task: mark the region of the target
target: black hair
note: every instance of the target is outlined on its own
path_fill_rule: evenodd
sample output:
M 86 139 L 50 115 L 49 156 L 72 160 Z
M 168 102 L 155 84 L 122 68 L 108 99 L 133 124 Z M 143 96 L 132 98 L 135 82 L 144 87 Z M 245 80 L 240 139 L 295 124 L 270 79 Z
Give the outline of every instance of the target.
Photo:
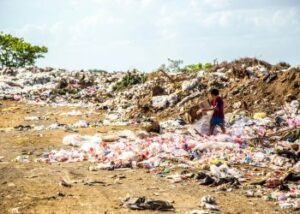
M 211 89 L 210 91 L 211 95 L 213 95 L 218 96 L 219 94 L 219 90 L 217 89 Z

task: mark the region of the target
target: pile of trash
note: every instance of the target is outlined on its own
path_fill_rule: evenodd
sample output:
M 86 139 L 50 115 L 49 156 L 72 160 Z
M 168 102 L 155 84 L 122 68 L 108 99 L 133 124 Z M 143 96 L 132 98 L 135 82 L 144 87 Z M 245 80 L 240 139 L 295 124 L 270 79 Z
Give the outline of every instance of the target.
M 61 69 L 29 67 L 27 68 L 3 68 L 0 72 L 0 99 L 5 99 L 29 101 L 40 104 L 67 105 L 89 106 L 94 103 L 99 102 L 103 102 L 104 97 L 109 96 L 109 89 L 112 85 L 111 83 L 116 81 L 123 77 L 127 73 L 121 72 L 105 73 L 107 72 L 96 73 L 89 71 L 79 70 L 81 71 L 69 71 Z M 105 95 L 101 93 L 106 92 Z
M 63 140 L 63 144 L 74 146 L 72 150 L 54 150 L 44 155 L 43 161 L 52 162 L 62 161 L 73 162 L 86 160 L 93 161 L 101 161 L 99 168 L 108 166 L 114 168 L 140 166 L 146 168 L 152 168 L 158 166 L 165 160 L 173 160 L 191 165 L 200 164 L 208 164 L 216 161 L 234 163 L 243 163 L 252 165 L 277 169 L 283 168 L 288 169 L 292 164 L 291 160 L 298 161 L 299 144 L 300 142 L 298 128 L 300 124 L 300 116 L 298 112 L 299 102 L 294 102 L 290 103 L 289 108 L 294 108 L 294 117 L 290 118 L 285 115 L 281 115 L 281 111 L 276 112 L 273 116 L 276 120 L 266 116 L 261 118 L 262 113 L 254 115 L 256 117 L 252 118 L 237 114 L 234 118 L 229 118 L 232 114 L 226 114 L 227 121 L 231 123 L 227 130 L 227 134 L 219 134 L 212 136 L 207 136 L 208 124 L 206 116 L 192 125 L 182 125 L 179 123 L 164 122 L 161 126 L 161 130 L 159 135 L 145 132 L 135 133 L 133 131 L 125 130 L 111 135 L 107 134 L 100 134 L 93 136 L 83 136 L 76 134 L 66 136 Z M 281 125 L 278 125 L 278 120 L 280 120 Z M 287 150 L 293 150 L 289 152 L 283 152 Z
M 29 67 L 25 68 L 1 68 L 0 73 L 0 99 L 6 99 L 58 106 L 64 106 L 69 105 L 85 107 L 91 107 L 120 113 L 123 118 L 133 118 L 152 117 L 166 118 L 185 114 L 194 106 L 207 100 L 207 95 L 210 88 L 219 88 L 225 100 L 227 112 L 242 109 L 249 113 L 263 110 L 268 113 L 272 113 L 280 108 L 283 100 L 290 101 L 300 99 L 300 68 L 292 67 L 285 63 L 280 63 L 276 65 L 272 65 L 260 60 L 248 58 L 238 60 L 216 64 L 208 70 L 201 70 L 189 73 L 168 73 L 163 67 L 151 73 L 143 73 L 136 70 L 125 72 L 115 72 L 73 71 L 69 71 L 62 69 Z
M 227 185 L 237 188 L 241 185 L 260 187 L 271 191 L 259 194 L 250 188 L 245 195 L 252 197 L 260 197 L 265 196 L 265 200 L 275 200 L 283 208 L 300 209 L 300 75 L 300 68 L 281 63 L 274 65 L 256 59 L 246 58 L 238 60 L 216 64 L 210 69 L 186 73 L 168 73 L 162 68 L 147 74 L 135 70 L 127 72 L 115 72 L 71 71 L 49 68 L 3 68 L 0 72 L 0 100 L 13 100 L 45 105 L 90 107 L 104 111 L 104 119 L 92 122 L 81 120 L 73 124 L 54 124 L 47 126 L 16 126 L 15 130 L 23 131 L 34 130 L 72 129 L 94 126 L 121 125 L 140 125 L 142 130 L 134 132 L 126 129 L 118 132 L 96 134 L 92 136 L 73 134 L 66 135 L 62 140 L 63 148 L 44 152 L 38 160 L 45 163 L 91 161 L 90 170 L 112 170 L 120 168 L 143 168 L 155 173 L 164 169 L 160 175 L 169 174 L 169 169 L 194 170 L 198 173 L 185 173 L 165 176 L 178 183 L 187 178 L 194 178 L 202 185 L 223 187 Z M 219 88 L 225 103 L 226 134 L 221 134 L 218 129 L 213 136 L 207 136 L 210 115 L 196 114 L 199 107 L 208 107 L 208 93 L 211 88 Z M 139 197 L 124 199 L 123 206 L 132 209 L 142 209 L 159 210 L 158 206 L 165 210 L 173 210 L 173 205 Z M 201 207 L 218 211 L 214 198 L 202 198 Z M 242 169 L 242 167 L 268 169 L 259 175 L 264 179 L 249 184 L 250 179 L 260 173 Z M 74 111 L 61 114 L 61 116 L 80 116 L 83 112 Z M 26 163 L 30 161 L 27 156 L 20 156 L 16 160 Z M 24 119 L 28 121 L 37 121 L 42 118 L 31 116 Z

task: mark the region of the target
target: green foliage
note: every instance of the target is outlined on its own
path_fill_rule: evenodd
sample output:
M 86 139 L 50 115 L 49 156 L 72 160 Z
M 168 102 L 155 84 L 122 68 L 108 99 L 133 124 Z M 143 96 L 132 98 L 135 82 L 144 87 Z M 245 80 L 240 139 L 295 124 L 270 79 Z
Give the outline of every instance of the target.
M 169 65 L 167 66 L 167 70 L 170 72 L 179 72 L 188 73 L 197 72 L 201 70 L 206 70 L 210 69 L 213 65 L 210 63 L 204 63 L 206 64 L 199 63 L 187 65 L 183 68 L 180 67 L 181 64 L 183 64 L 183 60 L 173 60 L 169 58 L 168 59 Z
M 44 56 L 43 54 L 48 52 L 48 49 L 46 47 L 42 46 L 31 45 L 30 43 L 26 42 L 21 38 L 15 37 L 9 34 L 6 34 L 0 33 L 0 66 L 3 67 L 3 66 L 10 67 L 21 67 L 34 65 L 36 61 L 36 59 L 41 58 L 45 57 Z
M 182 72 L 187 73 L 197 72 L 201 70 L 207 70 L 211 68 L 212 66 L 212 64 L 210 63 L 201 64 L 203 63 L 198 63 L 196 64 L 191 64 L 186 66 L 181 70 Z
M 80 92 L 80 89 L 76 88 L 75 89 L 71 88 L 63 88 L 61 89 L 54 89 L 52 90 L 52 94 L 57 95 L 65 95 L 72 94 L 76 94 Z
M 119 91 L 124 89 L 130 86 L 143 83 L 146 81 L 147 77 L 145 74 L 140 74 L 132 73 L 128 72 L 122 79 L 122 80 L 117 82 L 113 87 L 113 91 Z
M 208 70 L 208 69 L 212 68 L 213 65 L 210 63 L 205 63 L 203 67 L 204 70 Z
M 183 68 L 184 72 L 196 72 L 203 69 L 203 67 L 202 63 L 197 63 L 199 64 L 192 64 L 185 66 L 184 70 Z
M 173 60 L 169 58 L 168 59 L 169 65 L 167 66 L 167 70 L 170 72 L 180 72 L 181 70 L 180 65 L 183 64 L 183 60 Z
M 89 69 L 88 71 L 95 73 L 109 73 L 107 71 L 100 69 Z

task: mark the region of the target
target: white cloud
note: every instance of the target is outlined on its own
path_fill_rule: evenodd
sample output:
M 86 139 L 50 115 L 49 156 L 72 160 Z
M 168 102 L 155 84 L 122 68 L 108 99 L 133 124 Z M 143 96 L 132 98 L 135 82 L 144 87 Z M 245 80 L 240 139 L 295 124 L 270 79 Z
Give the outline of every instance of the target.
M 220 26 L 224 27 L 228 27 L 232 21 L 233 15 L 234 14 L 230 11 L 223 11 L 219 12 L 215 12 L 210 14 L 205 15 L 207 16 L 202 17 L 201 22 L 206 26 L 214 26 L 214 27 L 219 25 Z
M 204 0 L 204 3 L 207 5 L 209 5 L 215 8 L 221 8 L 227 5 L 229 2 L 228 0 Z
M 228 5 L 229 4 L 229 0 L 190 0 L 189 3 L 190 6 L 199 8 L 200 7 L 207 10 L 208 9 L 220 9 Z
M 34 43 L 43 44 L 49 47 L 50 62 L 54 64 L 56 59 L 63 66 L 76 66 L 85 67 L 94 66 L 101 62 L 103 66 L 113 69 L 117 67 L 124 69 L 135 64 L 148 69 L 154 65 L 162 63 L 169 57 L 187 58 L 189 60 L 201 58 L 207 60 L 216 58 L 221 53 L 224 59 L 232 53 L 236 54 L 245 50 L 252 54 L 262 50 L 253 45 L 249 48 L 248 46 L 255 43 L 264 44 L 263 39 L 287 37 L 300 35 L 300 7 L 269 7 L 253 8 L 241 7 L 232 0 L 191 0 L 187 1 L 175 0 L 170 1 L 158 0 L 68 0 L 70 7 L 62 9 L 61 13 L 68 14 L 58 19 L 50 20 L 44 24 L 29 24 L 24 22 L 22 27 L 7 28 L 5 31 L 22 36 Z M 299 46 L 299 42 L 295 41 L 295 45 L 289 45 L 292 48 Z M 55 4 L 60 0 L 53 0 L 46 4 Z M 57 59 L 65 53 L 66 60 Z M 43 15 L 35 11 L 35 18 Z M 105 59 L 103 63 L 99 58 Z M 82 53 L 87 53 L 83 58 Z M 117 66 L 113 61 L 118 61 Z M 57 56 L 57 52 L 61 53 Z

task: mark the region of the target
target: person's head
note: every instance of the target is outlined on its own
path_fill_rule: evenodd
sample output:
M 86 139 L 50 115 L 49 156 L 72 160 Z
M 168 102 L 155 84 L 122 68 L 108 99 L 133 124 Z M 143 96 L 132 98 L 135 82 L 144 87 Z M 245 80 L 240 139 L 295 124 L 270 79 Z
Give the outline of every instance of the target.
M 217 89 L 211 89 L 210 92 L 211 97 L 214 98 L 218 96 L 219 96 L 219 90 Z

